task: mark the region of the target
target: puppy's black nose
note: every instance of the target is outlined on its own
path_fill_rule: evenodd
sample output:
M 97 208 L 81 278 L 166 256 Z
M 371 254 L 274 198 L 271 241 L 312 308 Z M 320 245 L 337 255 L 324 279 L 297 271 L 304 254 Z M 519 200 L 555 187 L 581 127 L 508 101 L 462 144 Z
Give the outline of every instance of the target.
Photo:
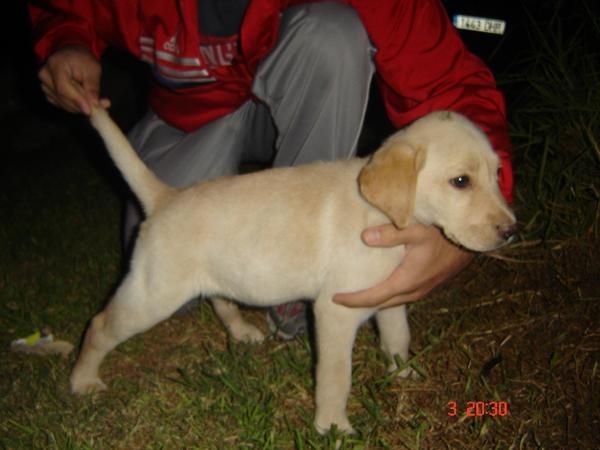
M 502 225 L 498 225 L 497 228 L 499 236 L 504 240 L 507 241 L 517 233 L 517 225 L 516 223 L 512 223 L 510 224 Z

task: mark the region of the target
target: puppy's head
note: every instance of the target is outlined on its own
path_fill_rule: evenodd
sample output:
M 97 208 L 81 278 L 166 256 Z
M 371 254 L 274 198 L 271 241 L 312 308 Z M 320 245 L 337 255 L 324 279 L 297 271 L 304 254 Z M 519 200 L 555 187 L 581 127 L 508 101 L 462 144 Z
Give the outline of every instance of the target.
M 412 221 L 439 226 L 450 240 L 473 251 L 488 251 L 504 245 L 515 232 L 515 217 L 499 191 L 497 178 L 500 162 L 484 133 L 471 122 L 459 114 L 444 111 L 429 114 L 388 139 L 362 170 L 359 176 L 359 188 L 364 198 L 387 215 L 397 227 L 402 228 Z

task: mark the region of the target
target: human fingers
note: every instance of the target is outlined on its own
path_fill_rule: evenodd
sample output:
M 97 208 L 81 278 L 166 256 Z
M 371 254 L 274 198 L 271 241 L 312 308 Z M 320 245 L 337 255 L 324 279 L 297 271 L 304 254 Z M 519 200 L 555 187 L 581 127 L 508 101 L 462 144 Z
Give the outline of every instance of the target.
M 415 302 L 421 299 L 427 295 L 427 291 L 416 290 L 412 293 L 400 295 L 395 296 L 377 305 L 378 309 L 384 309 L 401 305 Z
M 73 102 L 67 99 L 60 97 L 52 87 L 46 84 L 42 84 L 41 88 L 48 102 L 55 106 L 64 110 L 72 113 L 76 113 L 79 111 L 79 107 Z
M 367 228 L 362 232 L 361 237 L 366 245 L 378 247 L 392 247 L 400 245 L 415 244 L 423 241 L 427 239 L 431 232 L 428 227 L 419 224 L 409 225 L 408 227 L 401 229 L 396 228 L 393 224 L 385 224 L 379 226 Z
M 83 112 L 90 111 L 90 107 L 84 95 L 80 84 L 72 78 L 72 73 L 68 70 L 61 68 L 57 70 L 51 70 L 50 73 L 53 81 L 45 86 L 51 86 L 51 90 L 57 102 L 58 106 L 70 112 L 78 113 Z
M 343 293 L 335 294 L 333 298 L 333 302 L 351 308 L 376 307 L 381 309 L 408 303 L 414 302 L 424 297 L 429 291 L 419 289 L 411 292 L 390 296 L 391 291 L 387 291 L 383 289 L 379 291 L 373 288 L 351 293 Z
M 85 80 L 82 86 L 84 96 L 87 101 L 87 108 L 83 112 L 89 115 L 92 107 L 97 107 L 105 109 L 109 109 L 111 105 L 111 101 L 107 98 L 103 98 L 99 96 L 99 78 L 97 79 L 89 79 Z
M 78 66 L 74 68 L 74 79 L 77 80 L 81 88 L 81 93 L 86 102 L 83 112 L 89 115 L 92 107 L 102 106 L 100 100 L 100 89 L 101 69 L 100 65 L 94 60 L 84 65 Z M 106 104 L 106 98 L 105 100 L 102 104 Z
M 55 88 L 53 79 L 47 64 L 39 70 L 38 74 L 38 78 L 40 82 L 40 87 L 46 98 L 49 102 L 55 106 L 60 107 L 57 95 L 55 91 Z
M 68 79 L 62 81 L 67 82 L 61 86 L 64 88 L 63 93 L 65 97 L 74 102 L 78 106 L 79 112 L 83 113 L 87 115 L 91 114 L 92 107 L 97 103 L 97 95 L 88 90 L 84 84 L 85 78 L 85 73 L 83 73 L 80 67 L 76 66 L 71 68 L 71 72 Z
M 49 89 L 53 90 L 54 88 L 54 83 L 49 69 L 47 64 L 46 64 L 39 70 L 38 75 L 38 79 L 40 82 L 42 86 L 46 86 Z
M 91 107 L 98 104 L 98 95 L 101 73 L 101 64 L 87 48 L 79 46 L 67 46 L 57 51 L 50 56 L 39 74 L 41 84 L 54 93 L 53 101 L 59 106 L 73 112 L 82 112 L 87 114 L 91 113 Z
M 333 298 L 333 302 L 348 307 L 375 307 L 391 298 L 395 294 L 390 287 L 390 283 L 384 282 L 372 287 L 354 292 L 344 292 L 335 294 Z
M 107 98 L 100 98 L 99 102 L 99 106 L 104 109 L 109 109 L 111 106 L 111 101 Z
M 333 298 L 334 303 L 353 308 L 362 307 L 372 307 L 385 308 L 402 304 L 414 302 L 423 298 L 433 290 L 441 281 L 428 280 L 428 282 L 419 281 L 415 283 L 416 274 L 406 266 L 400 265 L 392 274 L 389 278 L 379 284 L 369 288 L 355 292 L 335 294 Z

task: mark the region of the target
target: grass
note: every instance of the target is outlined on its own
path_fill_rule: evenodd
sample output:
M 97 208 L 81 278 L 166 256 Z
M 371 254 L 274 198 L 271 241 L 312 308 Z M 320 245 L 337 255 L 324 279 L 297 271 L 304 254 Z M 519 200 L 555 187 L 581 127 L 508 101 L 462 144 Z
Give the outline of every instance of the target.
M 515 166 L 521 170 L 517 173 L 520 183 L 519 202 L 528 206 L 525 216 L 524 235 L 545 238 L 579 237 L 589 233 L 598 238 L 598 217 L 600 213 L 600 192 L 598 181 L 600 174 L 600 53 L 600 24 L 597 4 L 584 0 L 573 3 L 559 1 L 537 7 L 548 8 L 547 17 L 541 21 L 534 18 L 532 9 L 525 8 L 524 13 L 529 17 L 531 50 L 523 53 L 501 79 L 503 88 L 514 94 L 511 99 L 511 133 L 515 142 Z
M 598 73 L 600 65 L 589 36 L 598 36 L 598 21 L 574 23 L 549 14 L 548 23 L 532 30 L 532 39 L 543 39 L 503 80 L 511 105 L 511 122 L 519 180 L 517 207 L 523 222 L 522 240 L 496 258 L 480 257 L 445 289 L 410 307 L 409 318 L 413 335 L 409 365 L 421 375 L 415 380 L 400 380 L 389 374 L 374 330 L 368 325 L 359 331 L 353 359 L 353 388 L 348 408 L 358 434 L 345 437 L 334 431 L 322 437 L 313 430 L 314 357 L 308 337 L 284 343 L 270 339 L 260 346 L 232 344 L 208 305 L 203 303 L 193 315 L 173 318 L 123 344 L 107 358 L 101 372 L 110 389 L 105 393 L 79 399 L 68 392 L 68 374 L 75 360 L 10 353 L 9 341 L 49 326 L 57 337 L 77 344 L 89 318 L 102 307 L 122 273 L 119 227 L 122 184 L 80 121 L 22 110 L 5 113 L 0 123 L 9 138 L 0 175 L 0 373 L 0 449 L 141 449 L 152 448 L 245 449 L 412 449 L 464 449 L 599 448 L 599 396 L 600 315 L 598 247 Z M 469 417 L 465 412 L 469 401 L 505 401 L 510 414 L 500 417 Z M 266 332 L 262 311 L 247 311 L 249 318 Z M 449 416 L 448 402 L 456 402 L 457 416 Z

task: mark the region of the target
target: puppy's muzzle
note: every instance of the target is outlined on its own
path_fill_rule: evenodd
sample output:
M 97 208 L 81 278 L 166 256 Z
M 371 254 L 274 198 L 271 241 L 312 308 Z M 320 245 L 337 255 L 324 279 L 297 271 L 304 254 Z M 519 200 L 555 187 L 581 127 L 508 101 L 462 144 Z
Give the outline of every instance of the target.
M 503 241 L 509 242 L 517 234 L 518 228 L 516 223 L 512 223 L 508 224 L 496 225 L 498 235 Z

